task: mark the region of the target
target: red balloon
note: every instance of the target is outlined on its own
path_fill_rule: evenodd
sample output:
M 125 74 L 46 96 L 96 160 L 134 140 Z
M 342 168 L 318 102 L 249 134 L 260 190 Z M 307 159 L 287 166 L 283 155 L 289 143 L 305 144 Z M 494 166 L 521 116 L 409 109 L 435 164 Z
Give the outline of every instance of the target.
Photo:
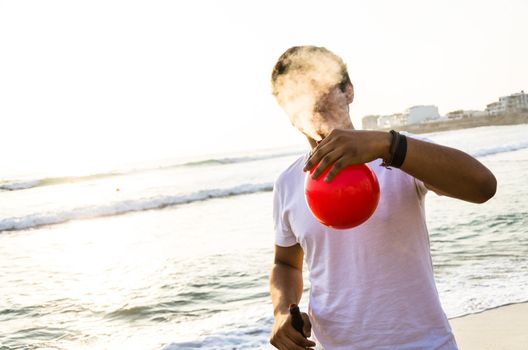
M 355 227 L 366 221 L 374 212 L 377 206 L 380 194 L 379 184 L 376 175 L 368 165 L 364 164 L 357 164 L 348 166 L 340 171 L 330 182 L 324 182 L 323 180 L 331 168 L 331 165 L 315 180 L 310 177 L 316 167 L 314 167 L 306 177 L 305 186 L 305 195 L 308 206 L 315 217 L 323 224 L 330 227 L 338 229 L 345 229 Z

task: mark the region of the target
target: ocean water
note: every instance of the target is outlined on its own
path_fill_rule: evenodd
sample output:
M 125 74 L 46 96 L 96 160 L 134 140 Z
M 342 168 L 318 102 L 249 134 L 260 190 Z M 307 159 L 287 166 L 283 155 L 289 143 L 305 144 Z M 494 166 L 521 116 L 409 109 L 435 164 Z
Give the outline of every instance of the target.
M 268 339 L 272 321 L 272 309 L 268 294 L 268 275 L 273 257 L 273 233 L 271 215 L 271 191 L 275 177 L 305 150 L 301 149 L 281 149 L 224 156 L 187 162 L 157 164 L 93 174 L 54 176 L 0 173 L 0 349 L 268 349 Z M 486 204 L 477 205 L 429 194 L 425 203 L 436 280 L 441 302 L 449 318 L 528 299 L 528 124 L 459 130 L 424 135 L 435 142 L 459 148 L 475 156 L 493 171 L 499 181 L 497 195 Z M 309 285 L 307 280 L 301 307 L 305 309 Z

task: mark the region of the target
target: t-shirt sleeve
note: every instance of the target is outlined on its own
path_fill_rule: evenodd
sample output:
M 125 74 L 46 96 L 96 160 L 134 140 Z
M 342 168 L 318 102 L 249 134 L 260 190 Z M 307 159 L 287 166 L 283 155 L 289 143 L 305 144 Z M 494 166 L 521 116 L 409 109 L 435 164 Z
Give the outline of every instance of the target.
M 413 177 L 417 193 L 421 197 L 425 196 L 429 190 L 428 189 L 425 185 L 425 183 L 419 179 Z M 433 143 L 431 139 L 406 132 L 402 132 L 405 136 L 420 140 L 421 141 Z
M 273 193 L 273 217 L 275 236 L 275 244 L 279 246 L 285 247 L 294 246 L 297 242 L 296 238 L 289 224 L 287 216 L 282 202 L 280 185 L 276 182 L 274 186 Z
M 416 178 L 414 178 L 414 180 L 417 192 L 421 197 L 425 196 L 428 191 L 429 191 L 424 182 Z

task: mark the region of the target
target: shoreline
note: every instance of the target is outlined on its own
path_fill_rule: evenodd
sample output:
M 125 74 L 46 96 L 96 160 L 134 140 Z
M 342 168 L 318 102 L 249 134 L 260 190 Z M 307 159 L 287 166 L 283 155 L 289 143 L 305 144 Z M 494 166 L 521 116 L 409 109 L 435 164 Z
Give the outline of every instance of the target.
M 398 126 L 395 126 L 391 128 L 379 128 L 374 130 L 387 131 L 393 129 L 396 131 L 406 131 L 417 134 L 437 132 L 454 130 L 472 128 L 484 126 L 514 125 L 521 124 L 528 124 L 528 113 L 513 113 L 511 114 L 506 114 L 494 116 L 471 117 L 453 120 L 432 121 L 424 123 Z
M 526 344 L 528 344 L 528 332 L 525 331 L 528 324 L 528 301 L 523 302 L 507 304 L 471 314 L 450 318 L 449 322 L 458 345 L 461 350 L 519 350 L 526 349 Z

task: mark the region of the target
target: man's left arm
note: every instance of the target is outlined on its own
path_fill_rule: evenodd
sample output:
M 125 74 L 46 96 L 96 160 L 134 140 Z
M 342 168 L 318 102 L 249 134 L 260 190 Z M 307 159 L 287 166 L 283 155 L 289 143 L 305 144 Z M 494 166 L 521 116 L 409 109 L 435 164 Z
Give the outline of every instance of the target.
M 426 187 L 440 194 L 475 203 L 483 203 L 494 196 L 496 189 L 496 179 L 489 169 L 473 157 L 459 150 L 452 148 L 412 138 L 407 136 L 407 151 L 405 160 L 400 169 L 425 183 Z M 343 168 L 351 164 L 366 163 L 378 158 L 388 159 L 391 137 L 389 132 L 335 129 L 315 148 L 306 164 L 305 170 L 309 170 L 319 163 L 313 173 L 315 179 L 323 170 L 332 165 L 327 177 L 329 181 Z
M 423 181 L 426 187 L 440 194 L 475 203 L 483 203 L 493 197 L 496 191 L 496 179 L 490 170 L 473 157 L 459 150 L 452 148 L 416 139 L 407 136 L 407 152 L 405 160 L 400 169 L 414 177 Z

